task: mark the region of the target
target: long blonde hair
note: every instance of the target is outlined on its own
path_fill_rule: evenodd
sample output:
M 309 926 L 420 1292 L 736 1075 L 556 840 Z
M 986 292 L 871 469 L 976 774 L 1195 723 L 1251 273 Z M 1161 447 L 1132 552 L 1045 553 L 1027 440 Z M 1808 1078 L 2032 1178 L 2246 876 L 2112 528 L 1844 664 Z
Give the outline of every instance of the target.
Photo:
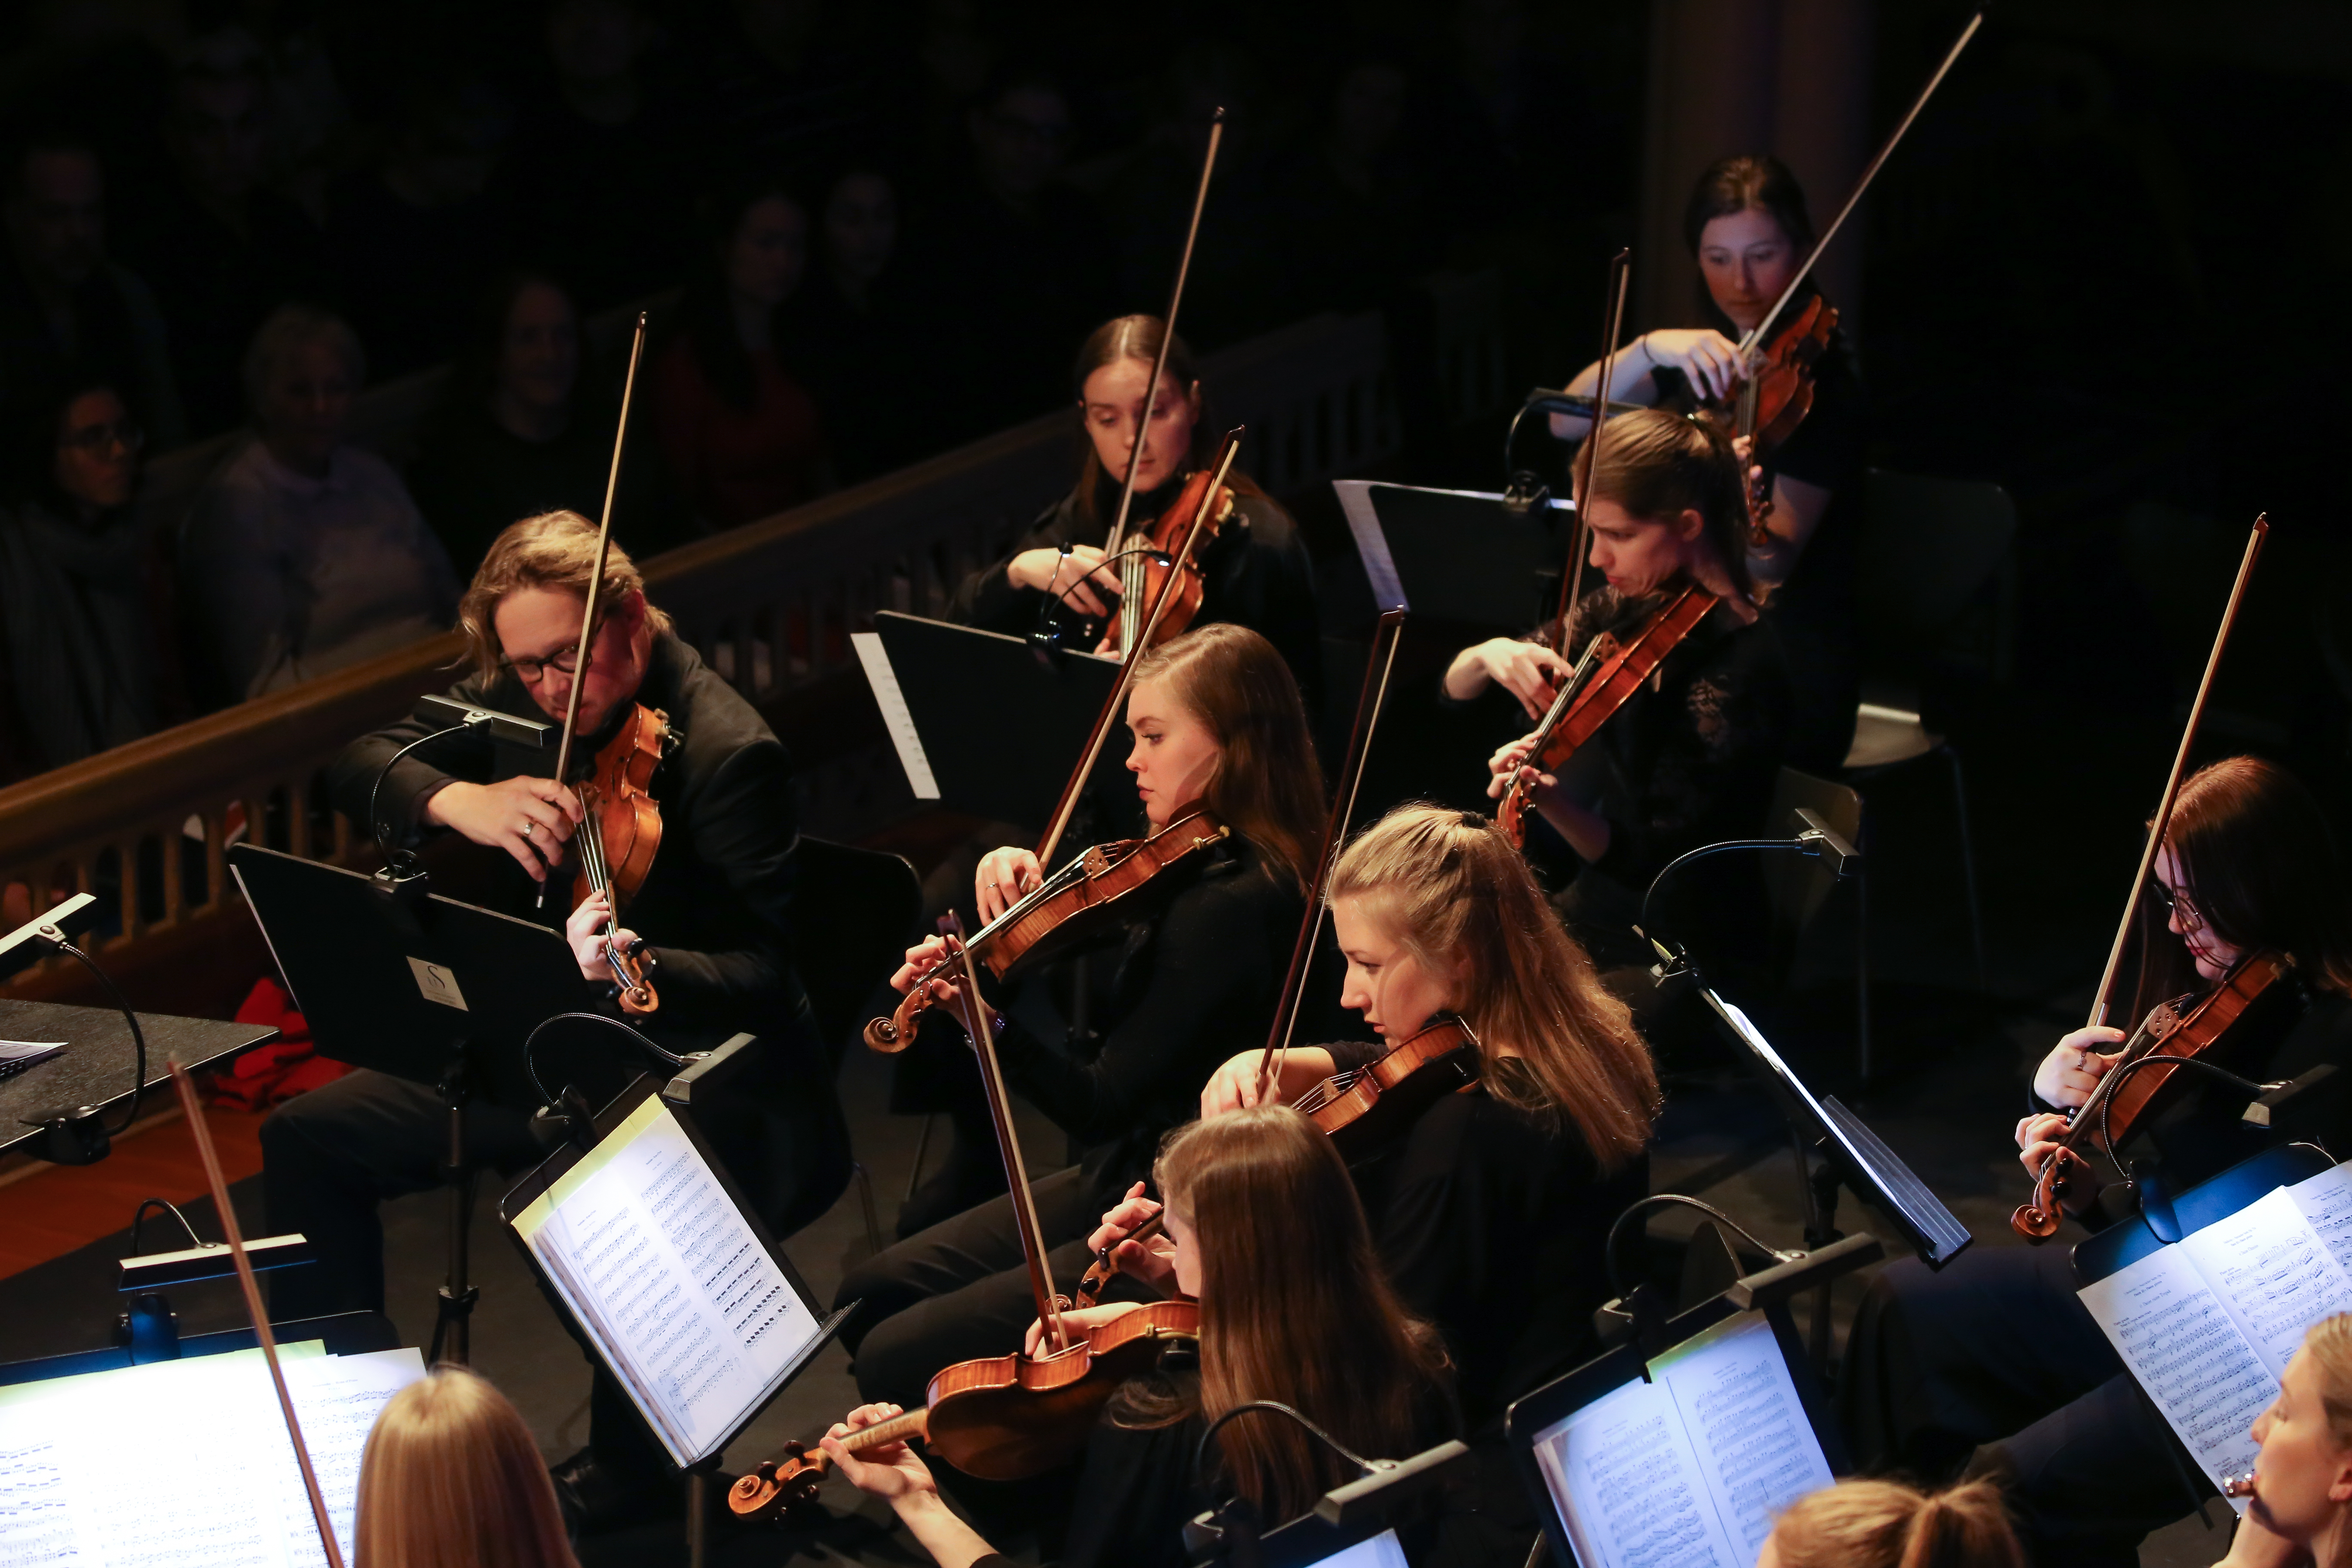
M 1201 1415 L 1207 1422 L 1251 1400 L 1276 1400 L 1299 1410 L 1358 1454 L 1401 1459 L 1435 1439 L 1428 1427 L 1446 1407 L 1444 1351 L 1434 1329 L 1406 1314 L 1379 1261 L 1354 1183 L 1328 1137 L 1294 1108 L 1273 1104 L 1192 1123 L 1171 1135 L 1155 1164 L 1154 1180 L 1168 1207 L 1188 1222 L 1201 1253 Z M 1352 1471 L 1294 1424 L 1276 1415 L 1244 1415 L 1217 1433 L 1228 1475 L 1268 1526 L 1303 1514 L 1327 1490 L 1354 1478 Z
M 1322 779 L 1297 680 L 1280 655 L 1262 634 L 1238 625 L 1221 623 L 1194 628 L 1151 649 L 1138 660 L 1133 681 L 1165 680 L 1171 699 L 1207 726 L 1219 744 L 1220 757 L 1202 797 L 1209 813 L 1263 851 L 1272 867 L 1303 890 L 1312 877 L 1324 804 Z
M 1780 1516 L 1771 1537 L 1781 1568 L 2024 1568 L 2026 1559 L 1993 1481 L 1979 1480 L 1931 1494 L 1886 1479 L 1849 1479 L 1802 1497 Z
M 1515 1049 L 1532 1085 L 1509 1073 L 1487 1075 L 1486 1092 L 1524 1110 L 1564 1119 L 1580 1131 L 1603 1173 L 1620 1169 L 1646 1145 L 1660 1100 L 1655 1068 L 1624 1004 L 1602 987 L 1590 960 L 1545 902 L 1524 860 L 1484 816 L 1424 803 L 1399 806 L 1349 844 L 1332 877 L 1329 900 L 1358 899 L 1365 913 L 1434 975 L 1461 971 L 1459 1010 L 1484 1044 Z
M 2331 1439 L 2339 1451 L 2352 1450 L 2352 1314 L 2337 1313 L 2322 1320 L 2306 1330 L 2298 1355 L 2315 1363 L 2318 1393 Z M 2352 1542 L 2340 1546 L 2333 1562 L 2325 1568 L 2346 1568 L 2352 1563 Z
M 380 1412 L 365 1447 L 357 1493 L 354 1568 L 577 1568 L 546 1466 L 525 1423 L 511 1403 L 486 1380 L 460 1367 L 443 1366 L 394 1395 Z

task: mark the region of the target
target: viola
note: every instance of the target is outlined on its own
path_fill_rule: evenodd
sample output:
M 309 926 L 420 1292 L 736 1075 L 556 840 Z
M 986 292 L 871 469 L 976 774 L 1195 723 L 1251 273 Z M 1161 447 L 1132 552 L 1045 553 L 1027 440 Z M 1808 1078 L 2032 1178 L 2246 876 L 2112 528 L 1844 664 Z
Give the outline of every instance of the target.
M 1128 546 L 1120 562 L 1121 602 L 1105 635 L 1124 658 L 1183 633 L 1197 616 L 1204 595 L 1204 578 L 1197 561 L 1234 511 L 1234 493 L 1229 486 L 1214 483 L 1213 474 L 1205 468 L 1191 475 L 1177 499 L 1143 534 L 1143 543 Z M 1142 606 L 1156 604 L 1172 583 L 1172 595 L 1147 642 L 1140 635 L 1137 616 Z M 1199 518 L 1199 539 L 1192 551 L 1179 558 L 1178 552 Z
M 648 792 L 653 774 L 678 742 L 665 712 L 635 703 L 613 738 L 594 756 L 592 775 L 575 785 L 584 814 L 573 838 L 579 865 L 573 890 L 574 907 L 598 891 L 608 894 L 615 929 L 623 909 L 642 886 L 660 846 L 664 828 L 658 805 Z M 640 942 L 629 952 L 608 942 L 604 953 L 614 978 L 616 998 L 625 1011 L 644 1016 L 658 1009 L 658 995 L 644 973 L 651 962 Z
M 1657 670 L 1664 661 L 1721 601 L 1693 584 L 1655 611 L 1623 641 L 1605 633 L 1594 638 L 1559 689 L 1537 731 L 1527 765 L 1544 773 L 1557 772 Z M 1515 847 L 1524 848 L 1533 796 L 1527 785 L 1516 777 L 1499 805 L 1496 825 Z
M 1337 1073 L 1308 1090 L 1295 1103 L 1352 1161 L 1405 1133 L 1423 1111 L 1445 1096 L 1475 1087 L 1481 1076 L 1480 1045 L 1465 1022 L 1454 1014 L 1441 1014 L 1428 1021 L 1421 1029 L 1370 1064 Z
M 853 1453 L 896 1441 L 919 1439 L 939 1458 L 976 1479 L 1012 1480 L 1040 1475 L 1076 1460 L 1105 1404 L 1120 1382 L 1147 1372 L 1171 1342 L 1200 1338 L 1199 1308 L 1192 1300 L 1166 1300 L 1144 1305 L 1088 1331 L 1084 1340 L 1055 1354 L 1033 1359 L 1018 1352 L 953 1363 L 928 1384 L 925 1406 L 845 1435 L 841 1445 Z M 794 1443 L 782 1459 L 766 1461 L 737 1480 L 728 1495 L 729 1510 L 740 1521 L 767 1520 L 812 1497 L 829 1467 L 823 1451 Z
M 1132 897 L 1162 871 L 1227 837 L 1231 831 L 1197 804 L 1181 810 L 1168 825 L 1148 837 L 1093 846 L 1045 879 L 1041 885 L 970 938 L 970 950 L 1001 980 L 1024 961 L 1037 964 L 1090 941 L 1134 903 Z M 906 1049 L 922 1016 L 934 1005 L 929 983 L 950 979 L 961 962 L 964 944 L 951 937 L 948 954 L 918 978 L 889 1017 L 871 1020 L 862 1035 L 869 1047 L 885 1055 Z
M 2258 952 L 2241 960 L 2202 999 L 2177 998 L 2154 1007 L 2126 1044 L 2120 1058 L 2073 1117 L 2069 1128 L 2040 1172 L 2032 1201 L 2015 1210 L 2011 1223 L 2021 1237 L 2038 1242 L 2054 1235 L 2063 1219 L 2062 1201 L 2090 1169 L 2080 1147 L 2094 1141 L 2112 1152 L 2147 1120 L 2156 1103 L 2177 1098 L 2169 1089 L 2177 1073 L 2154 1068 L 2122 1073 L 2126 1064 L 2149 1058 L 2186 1060 L 2213 1054 L 2256 1005 L 2291 981 L 2292 966 L 2283 955 Z

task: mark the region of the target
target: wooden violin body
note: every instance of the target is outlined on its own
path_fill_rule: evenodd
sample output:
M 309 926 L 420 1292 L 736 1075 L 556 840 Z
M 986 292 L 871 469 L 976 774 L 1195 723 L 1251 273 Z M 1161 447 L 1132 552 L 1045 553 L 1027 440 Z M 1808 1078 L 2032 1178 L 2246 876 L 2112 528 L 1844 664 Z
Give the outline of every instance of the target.
M 2079 1146 L 2101 1139 L 2118 1146 L 2143 1122 L 2159 1099 L 2169 1100 L 2174 1071 L 2147 1068 L 2117 1078 L 2125 1064 L 2151 1058 L 2189 1060 L 2213 1052 L 2260 1002 L 2294 973 L 2290 963 L 2279 954 L 2257 952 L 2241 960 L 2211 991 L 2183 1011 L 2184 998 L 2158 1005 L 2126 1043 L 2120 1058 L 2073 1119 L 2058 1148 L 2044 1163 L 2032 1200 L 2012 1213 L 2012 1229 L 2022 1237 L 2036 1244 L 2054 1235 L 2063 1219 L 2063 1200 L 2072 1189 L 2077 1170 L 2088 1170 Z
M 955 1363 L 935 1375 L 927 1388 L 926 1407 L 849 1434 L 843 1442 L 852 1452 L 898 1440 L 920 1439 L 939 1458 L 975 1479 L 1015 1481 L 1068 1465 L 1079 1456 L 1103 1406 L 1120 1382 L 1147 1371 L 1170 1342 L 1199 1338 L 1199 1309 L 1192 1300 L 1168 1300 L 1144 1305 L 1090 1330 L 1084 1340 L 1057 1354 L 1033 1359 L 1018 1353 Z M 811 1496 L 828 1468 L 824 1453 L 796 1445 L 786 1456 L 739 1479 L 729 1493 L 730 1510 L 740 1521 L 769 1519 Z
M 1480 1079 L 1481 1061 L 1476 1037 L 1459 1016 L 1440 1014 L 1411 1037 L 1367 1066 L 1335 1074 L 1301 1097 L 1297 1107 L 1330 1137 L 1345 1157 L 1356 1158 L 1402 1135 L 1425 1110 L 1444 1097 L 1472 1087 Z
M 659 806 L 649 793 L 653 774 L 677 742 L 665 711 L 632 704 L 614 736 L 593 756 L 592 775 L 575 785 L 584 814 L 574 838 L 579 867 L 572 888 L 574 907 L 600 889 L 610 894 L 614 928 L 618 929 L 622 910 L 641 888 L 659 848 L 664 829 Z M 607 948 L 618 998 L 625 1011 L 646 1015 L 658 1008 L 658 997 L 636 952 Z
M 1772 452 L 1793 435 L 1811 409 L 1814 395 L 1814 367 L 1830 344 L 1839 320 L 1838 312 L 1815 292 L 1750 360 L 1747 375 L 1737 394 L 1736 431 L 1751 438 L 1747 467 L 1767 464 Z M 1748 507 L 1751 543 L 1760 545 L 1769 541 L 1766 521 L 1770 509 L 1769 479 L 1750 476 L 1743 486 Z
M 1604 646 L 1598 667 L 1555 706 L 1538 732 L 1536 748 L 1527 763 L 1540 772 L 1551 773 L 1562 766 L 1656 671 L 1663 661 L 1720 601 L 1694 584 L 1652 615 L 1629 638 Z M 1516 778 L 1499 804 L 1496 824 L 1514 847 L 1524 848 L 1533 795 Z
M 1106 632 L 1107 640 L 1128 657 L 1188 630 L 1203 603 L 1204 579 L 1197 561 L 1234 510 L 1234 494 L 1229 486 L 1218 485 L 1212 499 L 1213 471 L 1204 468 L 1193 472 L 1174 501 L 1142 537 L 1150 552 L 1121 573 L 1122 600 Z M 1150 632 L 1149 641 L 1130 651 L 1128 647 L 1130 617 L 1140 616 L 1158 600 L 1172 572 L 1174 584 L 1169 603 Z M 1192 552 L 1179 563 L 1176 559 L 1197 514 L 1202 514 L 1199 539 Z
M 1196 805 L 1182 812 L 1151 837 L 1092 847 L 1048 878 L 1043 886 L 972 938 L 973 953 L 1001 979 L 1024 960 L 1038 963 L 1095 936 L 1118 903 L 1170 867 L 1228 837 L 1230 830 Z M 960 962 L 955 949 L 911 987 L 890 1017 L 875 1019 L 866 1026 L 863 1037 L 871 1049 L 888 1055 L 907 1048 L 922 1015 L 933 1005 L 929 982 L 949 979 Z

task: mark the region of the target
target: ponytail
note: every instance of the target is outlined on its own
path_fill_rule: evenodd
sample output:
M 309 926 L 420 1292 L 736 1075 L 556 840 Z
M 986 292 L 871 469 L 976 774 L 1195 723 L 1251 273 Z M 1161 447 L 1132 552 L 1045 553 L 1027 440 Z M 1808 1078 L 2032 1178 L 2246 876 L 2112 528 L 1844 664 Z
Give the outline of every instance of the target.
M 1782 1568 L 2025 1568 L 2025 1557 L 1994 1482 L 1979 1480 L 1929 1494 L 1894 1481 L 1851 1479 L 1801 1499 L 1779 1517 L 1772 1538 Z

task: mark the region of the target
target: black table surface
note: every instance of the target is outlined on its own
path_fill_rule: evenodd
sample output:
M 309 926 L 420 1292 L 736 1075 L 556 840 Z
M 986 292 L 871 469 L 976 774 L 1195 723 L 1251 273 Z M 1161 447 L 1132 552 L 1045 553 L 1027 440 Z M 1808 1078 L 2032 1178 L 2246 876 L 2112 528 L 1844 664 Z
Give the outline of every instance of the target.
M 135 1051 L 128 1024 L 115 1010 L 0 998 L 0 1039 L 69 1043 L 66 1052 L 0 1081 L 0 1154 L 40 1135 L 39 1129 L 21 1124 L 35 1114 L 83 1106 L 102 1107 L 112 1118 L 128 1101 Z M 190 1070 L 220 1063 L 278 1036 L 275 1026 L 143 1014 L 139 1018 L 147 1043 L 147 1092 L 141 1100 L 142 1114 L 170 1103 L 168 1086 L 159 1097 L 154 1086 L 168 1082 L 167 1058 L 175 1054 Z

